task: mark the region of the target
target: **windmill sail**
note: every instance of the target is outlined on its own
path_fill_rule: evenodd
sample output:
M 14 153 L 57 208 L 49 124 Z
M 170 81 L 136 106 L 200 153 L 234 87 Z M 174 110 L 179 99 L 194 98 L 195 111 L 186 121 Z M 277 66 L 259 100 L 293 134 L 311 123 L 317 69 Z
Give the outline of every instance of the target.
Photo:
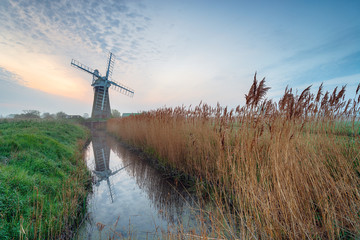
M 71 67 L 72 66 L 76 68 L 78 68 L 91 74 L 96 75 L 95 71 L 91 68 L 85 65 L 74 59 L 72 59 L 71 63 Z M 99 78 L 101 76 L 97 74 Z
M 111 88 L 119 92 L 124 94 L 125 95 L 132 97 L 133 97 L 134 93 L 134 90 L 128 87 L 127 87 L 124 85 L 113 80 L 109 82 L 111 82 L 112 83 Z
M 115 55 L 113 55 L 110 51 L 108 58 L 108 68 L 106 74 L 106 78 L 109 79 L 111 78 L 114 65 L 115 61 Z

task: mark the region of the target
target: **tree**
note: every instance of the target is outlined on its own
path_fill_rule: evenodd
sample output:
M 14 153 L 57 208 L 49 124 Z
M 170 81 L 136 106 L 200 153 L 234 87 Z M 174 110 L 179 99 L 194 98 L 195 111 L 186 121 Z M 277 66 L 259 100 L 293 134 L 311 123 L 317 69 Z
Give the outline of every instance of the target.
M 112 114 L 111 114 L 113 118 L 118 118 L 122 115 L 121 114 L 118 110 L 114 109 L 112 110 Z
M 15 113 L 14 118 L 21 119 L 29 119 L 40 118 L 40 112 L 37 110 L 23 110 L 23 113 L 21 114 L 16 114 Z
M 40 111 L 36 110 L 23 110 L 24 114 L 21 115 L 24 115 L 24 118 L 40 118 Z
M 47 112 L 43 113 L 41 117 L 44 119 L 54 119 L 54 116 L 51 114 Z
M 56 114 L 56 118 L 59 119 L 66 119 L 68 115 L 65 113 L 61 111 L 57 113 Z

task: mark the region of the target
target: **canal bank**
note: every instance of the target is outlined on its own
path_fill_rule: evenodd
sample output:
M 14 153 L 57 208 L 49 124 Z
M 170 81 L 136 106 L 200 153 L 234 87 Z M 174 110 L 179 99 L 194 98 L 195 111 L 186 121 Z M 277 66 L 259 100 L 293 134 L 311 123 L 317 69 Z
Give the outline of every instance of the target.
M 80 223 L 86 206 L 86 197 L 88 193 L 90 184 L 90 176 L 83 160 L 83 149 L 90 135 L 87 129 L 79 125 L 66 121 L 22 120 L 24 121 L 0 121 L 0 233 L 1 239 L 68 239 L 72 236 L 75 226 Z

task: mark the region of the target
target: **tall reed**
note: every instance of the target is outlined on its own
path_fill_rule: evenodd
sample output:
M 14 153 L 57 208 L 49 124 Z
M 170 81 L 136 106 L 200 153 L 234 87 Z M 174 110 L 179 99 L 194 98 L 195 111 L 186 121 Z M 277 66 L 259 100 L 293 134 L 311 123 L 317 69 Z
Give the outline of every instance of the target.
M 124 118 L 110 119 L 107 125 L 108 131 L 118 136 L 123 140 L 155 155 L 162 163 L 183 173 L 197 178 L 210 197 L 219 210 L 218 217 L 219 232 L 227 232 L 224 236 L 233 237 L 296 238 L 321 238 L 360 237 L 360 141 L 359 137 L 360 83 L 353 99 L 345 100 L 345 86 L 340 89 L 336 88 L 331 92 L 323 92 L 322 84 L 314 95 L 309 86 L 299 94 L 287 87 L 284 94 L 278 102 L 264 99 L 269 88 L 265 86 L 265 78 L 258 82 L 255 74 L 253 83 L 246 97 L 246 105 L 233 109 L 219 106 L 213 107 L 201 103 L 193 108 L 189 107 L 163 108 Z

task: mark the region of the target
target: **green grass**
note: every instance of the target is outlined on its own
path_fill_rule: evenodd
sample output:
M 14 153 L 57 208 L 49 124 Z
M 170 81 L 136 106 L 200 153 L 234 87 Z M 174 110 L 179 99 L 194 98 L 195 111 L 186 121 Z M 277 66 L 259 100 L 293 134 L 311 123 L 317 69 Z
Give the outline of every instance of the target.
M 82 148 L 90 135 L 85 128 L 69 122 L 49 121 L 36 121 L 0 121 L 0 233 L 1 239 L 39 239 L 58 238 L 66 233 L 78 221 L 83 209 L 89 183 L 89 175 L 82 157 Z

